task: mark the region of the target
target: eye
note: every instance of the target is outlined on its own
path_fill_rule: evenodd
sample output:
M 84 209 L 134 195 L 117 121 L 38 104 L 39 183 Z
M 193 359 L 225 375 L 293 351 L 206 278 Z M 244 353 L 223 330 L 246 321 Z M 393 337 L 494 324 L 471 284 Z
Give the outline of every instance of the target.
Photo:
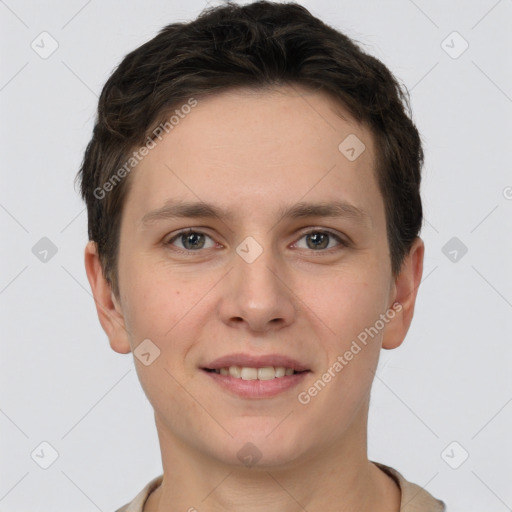
M 201 249 L 206 249 L 214 247 L 215 243 L 212 238 L 204 233 L 190 229 L 189 229 L 175 235 L 166 242 L 165 245 L 174 245 L 187 251 L 195 251 Z M 210 242 L 208 245 L 208 239 Z
M 316 251 L 325 249 L 329 249 L 337 245 L 345 247 L 349 245 L 341 237 L 329 231 L 319 230 L 312 230 L 306 233 L 303 233 L 302 237 L 294 245 L 302 249 L 310 249 Z M 299 242 L 305 238 L 305 245 L 300 246 Z M 334 241 L 336 244 L 332 245 Z

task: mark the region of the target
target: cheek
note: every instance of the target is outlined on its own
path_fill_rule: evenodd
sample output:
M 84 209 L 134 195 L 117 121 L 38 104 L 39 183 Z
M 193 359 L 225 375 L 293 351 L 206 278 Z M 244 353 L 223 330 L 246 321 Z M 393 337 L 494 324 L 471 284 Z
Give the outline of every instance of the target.
M 356 406 L 370 387 L 380 354 L 382 335 L 387 324 L 381 325 L 380 315 L 385 312 L 386 296 L 386 287 L 381 277 L 379 282 L 376 275 L 370 279 L 357 278 L 353 276 L 343 275 L 330 280 L 313 298 L 315 303 L 311 308 L 329 329 L 322 345 L 327 357 L 318 378 L 329 382 L 325 385 L 330 389 L 319 402 L 325 400 L 340 407 L 338 411 L 340 415 Z
M 324 423 L 327 417 L 335 432 L 342 425 L 348 425 L 363 403 L 371 388 L 380 353 L 382 331 L 369 331 L 380 317 L 385 300 L 384 285 L 380 288 L 368 281 L 350 279 L 346 276 L 332 281 L 314 296 L 314 306 L 311 308 L 329 328 L 328 336 L 323 337 L 323 349 L 327 356 L 310 387 L 302 390 L 301 399 L 309 402 L 312 409 L 318 411 L 319 428 L 325 428 Z
M 158 356 L 147 366 L 137 359 L 137 351 L 134 355 L 135 364 L 140 383 L 148 399 L 156 410 L 167 418 L 178 409 L 184 413 L 185 422 L 189 416 L 189 408 L 194 409 L 194 404 L 183 390 L 182 384 L 191 375 L 186 375 L 189 369 L 184 367 L 185 356 L 197 339 L 196 333 L 199 323 L 196 316 L 202 314 L 201 294 L 194 293 L 194 287 L 185 285 L 176 273 L 173 279 L 166 278 L 164 272 L 142 272 L 142 265 L 137 269 L 133 268 L 129 275 L 130 288 L 124 309 L 133 351 L 144 340 L 149 339 L 157 348 Z M 198 413 L 190 410 L 190 415 Z
M 151 264 L 142 264 L 137 265 L 133 262 L 129 262 L 125 267 L 124 282 L 128 284 L 126 298 L 124 304 L 125 319 L 129 323 L 131 334 L 136 336 L 135 342 L 141 337 L 155 338 L 160 346 L 178 329 L 182 319 L 194 313 L 194 306 L 200 302 L 202 295 L 202 288 L 198 287 L 175 271 L 171 273 L 164 266 Z
M 160 374 L 160 378 L 167 382 L 165 389 L 169 390 L 169 385 L 178 392 L 180 388 L 170 375 L 174 376 L 179 382 L 195 376 L 196 368 L 189 364 L 188 355 L 204 337 L 202 334 L 206 323 L 212 321 L 214 294 L 208 292 L 218 280 L 218 276 L 185 276 L 179 272 L 155 266 L 158 270 L 142 272 L 140 266 L 138 270 L 134 268 L 129 277 L 131 285 L 130 293 L 125 308 L 125 319 L 129 327 L 132 350 L 143 340 L 149 339 L 158 347 L 159 355 L 153 364 Z M 161 382 L 152 376 L 155 372 L 150 372 L 137 362 L 140 381 L 145 391 L 153 395 L 160 393 Z
M 355 275 L 337 275 L 324 282 L 311 295 L 311 287 L 308 303 L 315 314 L 321 319 L 338 341 L 338 348 L 342 348 L 366 328 L 374 324 L 384 310 L 387 296 L 387 290 L 383 283 L 378 281 L 378 276 L 353 277 Z

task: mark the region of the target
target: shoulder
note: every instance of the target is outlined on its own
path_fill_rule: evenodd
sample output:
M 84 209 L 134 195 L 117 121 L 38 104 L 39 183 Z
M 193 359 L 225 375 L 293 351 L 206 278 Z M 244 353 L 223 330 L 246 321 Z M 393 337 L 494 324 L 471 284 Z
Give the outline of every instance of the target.
M 416 484 L 408 481 L 395 469 L 385 465 L 371 461 L 378 467 L 396 481 L 401 491 L 401 495 L 400 512 L 446 512 L 446 506 L 444 502 L 433 497 L 428 491 Z
M 163 475 L 160 475 L 152 480 L 136 495 L 134 499 L 120 508 L 114 512 L 142 512 L 146 501 L 150 494 L 160 485 L 162 481 Z

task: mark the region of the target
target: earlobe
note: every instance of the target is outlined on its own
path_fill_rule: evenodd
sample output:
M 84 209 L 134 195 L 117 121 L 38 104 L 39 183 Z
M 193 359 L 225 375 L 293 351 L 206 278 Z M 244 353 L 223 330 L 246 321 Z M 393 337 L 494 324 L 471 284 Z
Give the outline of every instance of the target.
M 110 345 L 114 351 L 125 354 L 131 352 L 128 333 L 126 329 L 124 318 L 121 307 L 118 303 L 113 294 L 110 285 L 104 276 L 97 250 L 97 244 L 93 241 L 89 241 L 86 246 L 84 256 L 86 273 L 89 281 L 94 299 L 99 320 L 102 327 L 109 339 Z
M 409 252 L 405 258 L 399 275 L 395 279 L 390 305 L 396 302 L 400 304 L 400 307 L 394 307 L 396 313 L 393 319 L 386 327 L 383 338 L 382 344 L 382 348 L 387 349 L 394 349 L 401 345 L 407 333 L 412 321 L 417 294 L 423 272 L 424 244 L 421 238 L 417 237 L 413 243 Z

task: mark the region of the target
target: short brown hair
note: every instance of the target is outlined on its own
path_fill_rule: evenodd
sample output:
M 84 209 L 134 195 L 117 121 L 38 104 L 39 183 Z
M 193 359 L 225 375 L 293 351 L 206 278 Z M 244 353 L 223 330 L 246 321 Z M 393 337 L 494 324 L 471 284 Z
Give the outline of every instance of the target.
M 155 37 L 127 55 L 111 75 L 101 92 L 93 135 L 87 147 L 77 178 L 81 180 L 81 194 L 87 205 L 89 239 L 96 242 L 103 272 L 115 295 L 119 296 L 117 268 L 120 227 L 124 201 L 131 182 L 130 177 L 112 182 L 135 148 L 155 137 L 148 137 L 168 117 L 170 110 L 192 98 L 199 98 L 235 87 L 261 88 L 289 84 L 295 84 L 326 92 L 340 102 L 357 121 L 368 127 L 375 138 L 377 153 L 375 173 L 385 204 L 387 234 L 393 275 L 398 276 L 403 260 L 420 231 L 423 220 L 420 187 L 423 152 L 419 134 L 412 120 L 408 94 L 384 64 L 366 53 L 350 38 L 314 17 L 307 9 L 295 3 L 257 2 L 241 6 L 231 3 L 204 10 L 198 18 L 188 23 L 173 23 L 162 29 Z

